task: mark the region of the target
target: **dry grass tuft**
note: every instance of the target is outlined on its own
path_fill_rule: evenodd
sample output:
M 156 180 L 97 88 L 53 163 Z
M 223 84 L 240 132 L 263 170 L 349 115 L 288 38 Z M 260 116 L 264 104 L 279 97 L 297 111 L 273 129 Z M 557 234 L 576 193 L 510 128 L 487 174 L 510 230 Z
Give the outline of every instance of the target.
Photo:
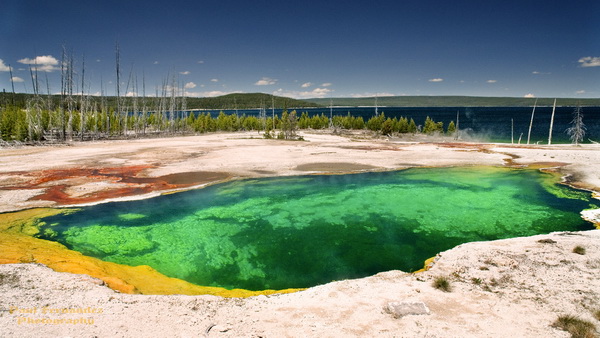
M 451 287 L 450 282 L 446 277 L 440 276 L 433 281 L 432 286 L 437 289 L 446 292 L 451 292 Z
M 580 319 L 574 316 L 567 315 L 559 317 L 553 324 L 553 328 L 554 327 L 561 329 L 570 333 L 572 338 L 592 338 L 596 337 L 596 328 L 594 324 L 590 322 Z
M 578 245 L 578 246 L 575 247 L 572 252 L 580 255 L 585 255 L 586 253 L 586 249 L 583 247 Z

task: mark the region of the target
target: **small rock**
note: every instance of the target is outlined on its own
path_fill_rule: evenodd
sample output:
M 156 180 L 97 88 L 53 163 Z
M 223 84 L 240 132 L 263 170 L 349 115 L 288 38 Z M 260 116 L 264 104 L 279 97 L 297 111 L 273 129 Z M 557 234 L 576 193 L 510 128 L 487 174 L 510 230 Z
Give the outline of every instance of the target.
M 212 331 L 222 332 L 226 332 L 230 330 L 230 328 L 226 326 L 220 325 L 215 325 L 212 329 Z
M 396 318 L 401 318 L 408 315 L 429 315 L 430 311 L 424 302 L 390 302 L 383 308 L 387 313 L 391 314 Z
M 232 328 L 221 325 L 215 324 L 210 324 L 205 331 L 205 336 L 209 336 L 209 332 L 226 332 L 230 330 Z

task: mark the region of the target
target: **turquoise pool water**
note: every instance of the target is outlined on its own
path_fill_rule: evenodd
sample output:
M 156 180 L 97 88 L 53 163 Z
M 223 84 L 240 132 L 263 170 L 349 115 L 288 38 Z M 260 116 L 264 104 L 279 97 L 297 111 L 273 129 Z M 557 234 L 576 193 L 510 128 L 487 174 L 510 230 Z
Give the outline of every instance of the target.
M 199 285 L 256 290 L 308 287 L 336 280 L 361 277 L 393 269 L 412 271 L 422 268 L 424 260 L 461 243 L 540 234 L 554 231 L 593 229 L 593 225 L 580 219 L 579 211 L 588 208 L 599 208 L 598 202 L 588 193 L 557 184 L 553 176 L 536 171 L 499 168 L 415 168 L 403 171 L 344 175 L 310 176 L 241 180 L 146 200 L 103 204 L 83 208 L 75 213 L 45 218 L 41 237 L 59 242 L 86 255 L 117 263 L 131 265 L 149 265 L 167 276 L 180 278 Z

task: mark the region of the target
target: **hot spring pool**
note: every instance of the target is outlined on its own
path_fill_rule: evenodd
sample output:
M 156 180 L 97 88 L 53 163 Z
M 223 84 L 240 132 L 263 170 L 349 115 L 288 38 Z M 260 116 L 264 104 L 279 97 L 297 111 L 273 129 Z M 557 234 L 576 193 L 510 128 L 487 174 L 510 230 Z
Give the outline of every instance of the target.
M 476 168 L 416 168 L 393 172 L 241 180 L 145 200 L 102 204 L 83 208 L 73 213 L 44 218 L 39 237 L 59 242 L 86 255 L 125 265 L 149 265 L 165 275 L 182 279 L 198 285 L 255 290 L 310 287 L 336 280 L 363 277 L 389 270 L 413 271 L 422 268 L 424 260 L 461 243 L 540 234 L 555 231 L 571 231 L 593 229 L 593 225 L 581 219 L 579 211 L 600 206 L 588 193 L 557 184 L 557 176 L 531 170 Z

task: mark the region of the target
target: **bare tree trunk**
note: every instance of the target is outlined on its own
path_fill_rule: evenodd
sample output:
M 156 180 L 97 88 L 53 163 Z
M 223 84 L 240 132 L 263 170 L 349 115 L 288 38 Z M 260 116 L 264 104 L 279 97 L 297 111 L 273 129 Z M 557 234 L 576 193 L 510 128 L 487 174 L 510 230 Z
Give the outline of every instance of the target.
M 116 97 L 116 110 L 115 114 L 120 117 L 121 115 L 121 105 L 120 84 L 120 54 L 119 45 L 117 41 L 115 48 L 116 56 L 116 77 L 117 81 L 116 86 Z
M 72 141 L 73 127 L 73 120 L 74 104 L 75 104 L 73 96 L 74 75 L 73 64 L 73 56 L 71 51 L 71 55 L 68 57 L 67 66 L 67 83 L 66 81 L 67 89 L 67 109 L 68 113 L 67 132 L 68 137 L 69 141 Z
M 460 138 L 459 129 L 460 131 L 459 122 L 459 111 L 457 111 L 457 117 L 456 121 L 457 120 L 455 132 L 455 140 L 458 140 Z
M 85 57 L 83 57 L 82 64 L 81 86 L 80 109 L 80 141 L 84 141 L 85 121 L 85 116 L 86 102 L 84 102 L 84 98 L 85 78 Z
M 16 95 L 14 85 L 14 79 L 12 71 L 12 66 L 11 68 L 10 63 L 8 66 L 10 74 L 12 90 L 12 104 L 14 107 L 15 103 L 15 97 Z
M 175 98 L 175 87 L 176 89 L 175 82 L 175 75 L 173 75 L 171 86 L 171 91 L 169 103 L 169 126 L 171 130 L 171 134 L 173 134 L 175 130 L 174 119 L 176 105 Z
M 181 116 L 180 121 L 182 132 L 186 132 L 187 131 L 187 127 L 185 123 L 187 122 L 188 113 L 187 110 L 187 100 L 185 94 L 185 88 L 183 82 L 181 85 L 180 102 L 180 106 Z
M 60 127 L 61 138 L 63 142 L 66 140 L 66 135 L 65 112 L 64 103 L 66 92 L 66 74 L 65 70 L 66 56 L 66 50 L 64 45 L 63 48 L 61 62 L 61 83 L 60 110 L 59 116 L 60 122 L 59 128 Z
M 511 118 L 511 144 L 514 144 L 514 119 Z
M 53 131 L 53 120 L 52 111 L 54 110 L 54 106 L 49 83 L 47 73 L 45 75 L 47 93 L 46 104 L 46 108 L 48 112 L 48 123 L 46 127 L 46 131 Z
M 147 105 L 146 95 L 145 84 L 145 75 L 143 72 L 143 82 L 142 86 L 143 86 L 142 90 L 143 94 L 142 101 L 142 121 L 141 119 L 142 127 L 142 135 L 145 135 L 146 131 Z
M 548 145 L 551 145 L 552 139 L 552 135 L 554 119 L 555 114 L 556 102 L 556 97 L 554 101 L 553 107 L 550 124 L 549 132 Z
M 572 141 L 577 146 L 581 140 L 582 141 L 585 135 L 586 128 L 583 122 L 583 116 L 579 102 L 573 114 L 573 119 L 571 122 L 571 127 L 566 130 L 567 133 L 570 137 Z
M 534 105 L 531 117 L 531 119 L 528 133 L 527 144 L 528 146 L 530 143 L 530 139 L 531 133 L 534 117 L 536 107 L 537 103 L 537 99 L 536 98 Z
M 105 131 L 107 137 L 110 136 L 110 116 L 108 108 L 107 110 L 106 98 L 104 92 L 103 80 L 101 76 L 101 88 L 100 107 L 101 117 L 102 119 L 105 115 L 106 117 L 106 121 L 102 121 L 104 126 L 104 133 Z

